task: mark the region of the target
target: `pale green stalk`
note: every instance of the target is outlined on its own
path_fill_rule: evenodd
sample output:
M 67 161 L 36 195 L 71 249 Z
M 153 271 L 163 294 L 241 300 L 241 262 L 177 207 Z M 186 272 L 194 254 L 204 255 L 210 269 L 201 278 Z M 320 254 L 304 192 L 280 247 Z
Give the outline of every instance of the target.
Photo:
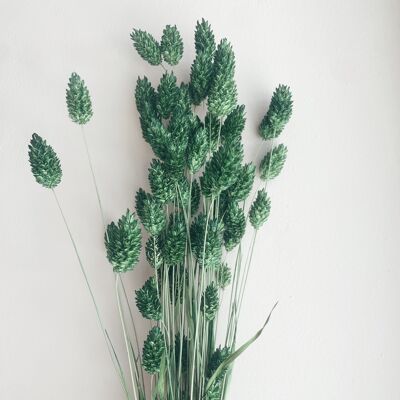
M 97 180 L 95 174 L 92 160 L 83 124 L 81 126 L 81 131 L 87 158 L 91 173 L 92 179 L 94 185 L 97 198 L 103 226 L 103 229 L 108 240 L 108 233 L 106 227 L 105 216 L 102 204 L 100 193 L 98 187 Z M 144 392 L 145 392 L 145 388 L 141 358 L 137 332 L 133 317 L 132 312 L 124 284 L 121 277 L 121 284 L 126 304 L 128 308 L 130 316 L 131 322 L 134 332 L 135 340 L 137 348 L 141 373 L 141 378 Z
M 118 272 L 116 275 L 115 284 L 115 288 L 119 313 L 120 318 L 121 322 L 126 349 L 128 356 L 128 360 L 131 378 L 133 391 L 135 400 L 137 400 L 138 399 L 137 394 L 138 389 L 137 384 L 137 378 L 135 383 L 135 380 L 133 372 L 132 359 L 132 355 L 134 358 L 134 356 L 131 349 L 129 345 L 123 312 L 120 299 L 118 285 L 120 278 L 120 276 Z
M 55 189 L 51 189 L 64 223 L 66 227 L 68 233 L 76 255 L 80 266 L 81 271 L 84 277 L 85 282 L 94 306 L 99 325 L 106 343 L 107 348 L 117 373 L 120 379 L 126 395 L 127 399 L 130 399 L 129 393 L 127 389 L 125 380 L 123 372 L 117 357 L 114 351 L 114 347 L 104 327 L 102 319 L 100 315 L 99 309 L 96 301 L 83 264 L 74 239 L 68 223 L 65 216 L 60 203 L 56 194 Z

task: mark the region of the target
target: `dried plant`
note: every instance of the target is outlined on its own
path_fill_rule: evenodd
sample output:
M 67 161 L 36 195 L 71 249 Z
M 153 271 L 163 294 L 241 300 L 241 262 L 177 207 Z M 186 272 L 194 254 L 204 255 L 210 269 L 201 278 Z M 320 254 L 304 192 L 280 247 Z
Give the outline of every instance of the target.
M 226 399 L 234 360 L 258 338 L 269 320 L 270 313 L 262 329 L 244 344 L 238 347 L 237 334 L 240 314 L 257 233 L 269 217 L 271 202 L 266 190 L 268 182 L 280 174 L 287 156 L 287 147 L 275 142 L 292 115 L 292 96 L 288 86 L 278 85 L 259 127 L 259 137 L 268 144 L 259 146 L 267 151 L 259 166 L 258 175 L 254 163 L 244 161 L 242 135 L 245 128 L 245 107 L 237 104 L 238 95 L 235 80 L 235 57 L 231 44 L 224 38 L 216 45 L 214 34 L 208 22 L 203 19 L 197 23 L 195 30 L 195 58 L 192 64 L 189 83 L 179 82 L 172 68 L 179 63 L 183 55 L 183 42 L 176 26 L 166 25 L 160 43 L 149 33 L 135 28 L 130 36 L 139 55 L 151 65 L 163 67 L 164 72 L 156 89 L 147 77 L 137 79 L 135 98 L 144 140 L 152 147 L 155 157 L 150 163 L 148 179 L 151 193 L 139 188 L 135 198 L 136 214 L 129 210 L 116 223 L 112 222 L 106 227 L 102 204 L 83 127 L 93 116 L 90 94 L 84 82 L 75 72 L 70 77 L 66 96 L 68 112 L 72 121 L 82 127 L 82 133 L 104 226 L 106 254 L 114 272 L 117 301 L 129 364 L 129 372 L 124 371 L 103 322 L 75 242 L 59 202 L 55 189 L 61 181 L 62 173 L 59 159 L 51 146 L 37 134 L 33 134 L 29 149 L 29 159 L 34 177 L 43 186 L 52 190 L 67 228 L 92 299 L 106 344 L 127 399 L 215 400 Z M 154 273 L 135 294 L 125 292 L 123 278 L 138 262 L 142 246 L 141 223 L 148 237 L 145 247 L 146 258 Z M 130 307 L 134 298 L 141 315 L 151 322 L 151 328 L 141 349 Z M 218 318 L 223 291 L 230 289 L 227 322 Z M 242 243 L 249 220 L 252 234 L 248 249 Z M 225 260 L 227 252 L 237 252 L 235 261 L 230 268 Z M 260 180 L 259 189 L 249 203 L 255 179 Z M 225 342 L 217 344 L 217 328 L 225 333 Z M 151 375 L 151 386 L 146 388 L 145 372 Z M 125 315 L 122 299 L 131 313 Z

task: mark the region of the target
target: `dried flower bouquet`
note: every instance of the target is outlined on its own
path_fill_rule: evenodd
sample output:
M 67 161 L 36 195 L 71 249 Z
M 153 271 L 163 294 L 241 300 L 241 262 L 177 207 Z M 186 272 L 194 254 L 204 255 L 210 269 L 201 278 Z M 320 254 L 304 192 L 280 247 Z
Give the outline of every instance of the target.
M 237 90 L 234 77 L 235 57 L 230 43 L 223 38 L 217 46 L 210 24 L 203 19 L 197 23 L 195 30 L 195 58 L 192 64 L 189 83 L 179 82 L 172 68 L 182 60 L 183 42 L 176 26 L 165 26 L 160 43 L 149 33 L 135 28 L 130 36 L 139 55 L 151 65 L 163 67 L 164 72 L 156 89 L 146 77 L 137 79 L 135 97 L 143 136 L 154 152 L 148 175 L 151 193 L 139 188 L 135 198 L 135 213 L 129 210 L 116 222 L 106 226 L 101 200 L 83 127 L 93 117 L 92 104 L 88 89 L 78 74 L 72 73 L 68 84 L 66 100 L 70 119 L 81 127 L 105 231 L 105 245 L 107 256 L 115 274 L 115 288 L 129 367 L 126 372 L 105 327 L 75 241 L 55 191 L 63 177 L 60 162 L 52 147 L 37 134 L 33 134 L 29 147 L 29 161 L 36 181 L 53 192 L 69 234 L 94 305 L 107 348 L 127 400 L 162 399 L 176 400 L 197 399 L 219 400 L 226 398 L 234 360 L 258 338 L 267 323 L 245 344 L 237 346 L 238 323 L 257 233 L 269 216 L 271 203 L 266 191 L 267 182 L 278 176 L 284 165 L 287 154 L 287 146 L 274 144 L 292 115 L 292 97 L 288 86 L 279 85 L 274 92 L 266 113 L 259 126 L 259 136 L 269 144 L 264 146 L 266 153 L 258 167 L 259 187 L 253 198 L 252 190 L 256 175 L 256 165 L 244 162 L 242 136 L 245 126 L 245 107 L 237 104 Z M 123 280 L 138 262 L 145 230 L 147 238 L 144 249 L 148 264 L 154 273 L 135 294 L 126 292 Z M 133 298 L 143 318 L 151 320 L 151 328 L 141 348 L 130 306 Z M 227 289 L 229 302 L 227 322 L 218 319 L 222 293 Z M 252 234 L 249 246 L 241 245 L 248 224 Z M 235 262 L 230 267 L 226 261 L 226 252 L 236 252 Z M 216 343 L 217 327 L 224 332 L 224 342 Z

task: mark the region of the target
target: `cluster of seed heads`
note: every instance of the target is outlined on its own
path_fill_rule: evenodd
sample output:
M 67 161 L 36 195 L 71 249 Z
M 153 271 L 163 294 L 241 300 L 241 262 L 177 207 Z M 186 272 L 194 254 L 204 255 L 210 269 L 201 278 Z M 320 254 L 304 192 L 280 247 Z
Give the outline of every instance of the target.
M 138 78 L 135 91 L 135 99 L 144 140 L 151 146 L 155 157 L 149 165 L 149 192 L 139 188 L 134 199 L 136 214 L 129 210 L 115 223 L 111 222 L 105 231 L 105 245 L 108 259 L 116 273 L 124 273 L 133 269 L 138 262 L 142 246 L 142 226 L 149 236 L 145 248 L 146 259 L 155 272 L 136 293 L 136 304 L 143 317 L 157 323 L 149 332 L 142 351 L 142 366 L 150 375 L 159 373 L 164 357 L 179 351 L 179 369 L 188 371 L 189 342 L 195 339 L 179 331 L 172 343 L 164 334 L 165 324 L 160 324 L 167 312 L 162 306 L 164 296 L 175 297 L 171 303 L 187 301 L 185 291 L 191 276 L 200 276 L 203 269 L 207 271 L 211 280 L 201 293 L 200 314 L 208 324 L 213 322 L 219 310 L 221 292 L 230 284 L 232 277 L 231 270 L 223 260 L 224 248 L 230 252 L 239 246 L 245 233 L 247 219 L 256 231 L 268 220 L 271 204 L 265 188 L 259 189 L 247 213 L 245 203 L 252 191 L 257 172 L 254 163 L 245 163 L 242 139 L 246 120 L 244 106 L 237 104 L 237 89 L 235 81 L 235 57 L 232 46 L 226 38 L 217 44 L 210 24 L 204 20 L 197 23 L 195 31 L 195 58 L 192 64 L 189 82 L 179 82 L 172 69 L 167 71 L 164 62 L 171 67 L 179 63 L 183 55 L 183 41 L 176 26 L 166 26 L 159 41 L 145 31 L 134 29 L 131 34 L 133 44 L 139 55 L 152 66 L 162 65 L 165 71 L 155 87 L 147 77 Z M 270 181 L 281 173 L 287 157 L 287 146 L 274 144 L 292 115 L 292 96 L 288 86 L 278 85 L 259 127 L 259 136 L 272 144 L 260 163 L 258 170 L 262 182 Z M 37 134 L 33 134 L 29 147 L 29 159 L 33 175 L 38 183 L 53 190 L 61 181 L 62 173 L 60 162 L 53 148 Z M 74 73 L 70 77 L 66 96 L 68 113 L 72 121 L 80 125 L 88 123 L 93 115 L 91 99 L 87 87 L 78 74 Z M 215 348 L 208 361 L 206 376 L 210 377 L 231 353 L 230 348 Z M 208 400 L 221 398 L 221 384 L 227 371 L 223 370 L 206 393 Z M 203 105 L 206 118 L 201 118 L 196 112 L 196 106 Z

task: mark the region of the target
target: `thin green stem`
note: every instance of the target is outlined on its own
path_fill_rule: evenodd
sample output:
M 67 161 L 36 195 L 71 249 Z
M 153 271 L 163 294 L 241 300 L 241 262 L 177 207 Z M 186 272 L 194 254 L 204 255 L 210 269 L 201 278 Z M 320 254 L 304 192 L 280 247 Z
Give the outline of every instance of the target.
M 126 349 L 128 357 L 128 360 L 131 378 L 133 391 L 135 400 L 138 400 L 137 394 L 138 388 L 134 378 L 132 362 L 132 350 L 129 345 L 126 328 L 125 321 L 121 304 L 118 285 L 120 280 L 120 276 L 117 272 L 115 282 L 115 288 L 117 300 L 118 309 L 121 322 Z
M 129 393 L 127 389 L 125 380 L 124 375 L 116 354 L 113 351 L 114 347 L 105 329 L 95 297 L 88 279 L 88 277 L 79 253 L 77 246 L 62 208 L 57 195 L 54 188 L 52 192 L 66 228 L 68 233 L 76 255 L 80 266 L 81 271 L 84 277 L 85 282 L 94 306 L 99 325 L 101 329 L 108 350 L 112 361 L 120 380 L 126 395 L 127 399 L 130 399 Z

